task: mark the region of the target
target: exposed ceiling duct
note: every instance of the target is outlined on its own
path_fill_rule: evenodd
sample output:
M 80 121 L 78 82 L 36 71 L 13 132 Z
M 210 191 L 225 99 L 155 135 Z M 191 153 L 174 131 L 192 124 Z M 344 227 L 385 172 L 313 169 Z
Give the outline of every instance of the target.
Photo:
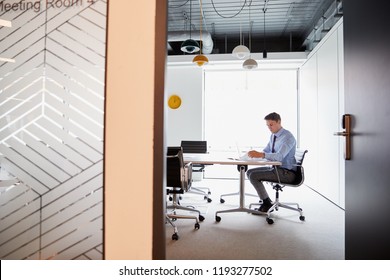
M 189 31 L 169 31 L 167 41 L 168 39 L 168 44 L 169 46 L 169 42 L 182 42 L 188 39 L 192 39 L 196 41 L 200 41 L 200 33 L 198 32 L 191 32 L 191 36 Z M 202 31 L 202 53 L 205 54 L 211 54 L 214 46 L 211 34 L 210 33 L 206 31 Z M 168 49 L 172 47 L 168 46 Z
M 343 6 L 341 0 L 336 0 L 327 10 L 323 12 L 323 14 L 316 24 L 311 32 L 307 35 L 306 39 L 303 44 L 307 50 L 311 51 L 321 40 L 327 33 L 337 22 L 343 15 Z
M 242 43 L 244 46 L 246 42 L 240 42 L 241 34 L 248 39 L 251 28 L 252 53 L 263 51 L 264 26 L 266 24 L 267 38 L 267 53 L 274 52 L 305 51 L 308 41 L 313 37 L 311 33 L 315 27 L 321 32 L 324 19 L 322 17 L 330 18 L 326 12 L 331 5 L 340 5 L 341 0 L 217 0 L 202 0 L 202 14 L 200 10 L 200 5 L 196 4 L 199 0 L 168 0 L 168 33 L 178 31 L 192 31 L 191 39 L 198 38 L 196 30 L 200 30 L 199 23 L 203 18 L 202 25 L 204 31 L 209 31 L 212 36 L 213 47 L 212 53 L 231 53 L 235 47 Z M 169 55 L 178 55 L 183 54 L 180 48 L 180 43 L 171 41 Z M 250 6 L 252 24 L 243 19 L 249 18 L 249 8 Z M 267 9 L 267 15 L 264 24 L 263 9 Z M 329 29 L 330 22 L 325 22 L 325 27 Z M 205 54 L 210 52 L 203 50 Z M 191 2 L 193 3 L 191 12 Z M 190 38 L 188 36 L 182 40 Z

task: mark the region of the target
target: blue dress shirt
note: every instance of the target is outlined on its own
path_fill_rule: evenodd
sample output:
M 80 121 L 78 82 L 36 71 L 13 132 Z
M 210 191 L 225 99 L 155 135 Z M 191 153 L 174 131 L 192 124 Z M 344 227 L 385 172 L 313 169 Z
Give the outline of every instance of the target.
M 295 158 L 296 146 L 296 142 L 295 138 L 291 132 L 283 128 L 281 128 L 276 134 L 272 134 L 269 142 L 263 150 L 266 159 L 272 161 L 278 161 L 282 162 L 281 167 L 291 170 L 296 171 L 296 162 Z M 273 154 L 271 150 L 272 148 L 274 135 L 276 135 L 276 140 L 274 146 L 275 151 Z

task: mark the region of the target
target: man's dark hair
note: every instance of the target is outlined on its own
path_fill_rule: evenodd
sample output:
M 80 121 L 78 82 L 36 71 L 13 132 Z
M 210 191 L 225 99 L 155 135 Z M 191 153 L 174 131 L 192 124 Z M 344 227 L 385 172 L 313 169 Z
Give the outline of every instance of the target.
M 279 114 L 275 112 L 274 112 L 272 113 L 271 113 L 265 116 L 264 120 L 270 120 L 277 121 L 275 122 L 281 121 L 281 118 Z

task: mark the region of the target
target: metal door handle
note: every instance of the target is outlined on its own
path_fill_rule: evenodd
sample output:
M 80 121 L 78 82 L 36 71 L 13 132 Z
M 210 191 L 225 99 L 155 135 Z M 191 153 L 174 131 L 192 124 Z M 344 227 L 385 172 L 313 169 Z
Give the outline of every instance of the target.
M 345 160 L 350 160 L 351 158 L 351 115 L 347 114 L 343 115 L 342 125 L 345 130 L 346 131 L 336 132 L 333 134 L 336 136 L 344 136 L 346 137 L 345 148 L 345 152 L 344 154 Z
M 335 132 L 334 135 L 337 136 L 348 136 L 351 134 L 345 131 L 341 131 L 343 132 Z

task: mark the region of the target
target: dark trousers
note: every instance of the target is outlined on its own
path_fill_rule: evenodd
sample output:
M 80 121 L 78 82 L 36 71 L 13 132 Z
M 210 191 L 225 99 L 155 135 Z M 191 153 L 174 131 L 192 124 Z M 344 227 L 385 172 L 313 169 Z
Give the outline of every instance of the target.
M 259 167 L 257 168 L 249 169 L 246 174 L 248 178 L 254 187 L 258 194 L 261 200 L 263 200 L 269 197 L 267 192 L 263 184 L 263 181 L 269 181 L 277 183 L 279 182 L 276 172 L 276 169 L 279 175 L 280 183 L 293 183 L 295 179 L 296 175 L 293 171 L 281 168 L 267 167 Z

